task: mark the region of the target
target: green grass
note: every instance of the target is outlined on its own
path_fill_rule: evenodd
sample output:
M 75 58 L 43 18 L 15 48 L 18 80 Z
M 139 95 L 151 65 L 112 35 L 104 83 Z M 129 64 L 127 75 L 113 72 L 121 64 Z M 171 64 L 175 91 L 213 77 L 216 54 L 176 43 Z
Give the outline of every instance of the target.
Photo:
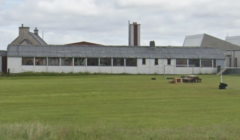
M 240 78 L 239 76 L 224 76 L 224 81 L 230 86 L 225 90 L 219 90 L 220 77 L 212 75 L 201 75 L 202 83 L 169 84 L 161 75 L 81 75 L 79 76 L 28 76 L 6 77 L 0 77 L 0 139 L 103 139 L 204 139 L 240 139 Z M 152 76 L 158 80 L 151 80 Z

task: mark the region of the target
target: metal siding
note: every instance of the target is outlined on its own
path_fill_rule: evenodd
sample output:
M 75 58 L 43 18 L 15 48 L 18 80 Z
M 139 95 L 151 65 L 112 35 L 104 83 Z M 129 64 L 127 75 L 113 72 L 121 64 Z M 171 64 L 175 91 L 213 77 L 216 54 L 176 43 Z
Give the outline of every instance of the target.
M 194 35 L 186 36 L 184 42 L 183 46 L 186 47 L 191 47 L 195 46 L 200 47 L 202 43 L 203 37 L 204 39 L 204 34 L 197 34 L 199 35 Z
M 132 27 L 134 27 L 131 23 L 130 28 L 130 46 L 134 46 L 134 28 Z

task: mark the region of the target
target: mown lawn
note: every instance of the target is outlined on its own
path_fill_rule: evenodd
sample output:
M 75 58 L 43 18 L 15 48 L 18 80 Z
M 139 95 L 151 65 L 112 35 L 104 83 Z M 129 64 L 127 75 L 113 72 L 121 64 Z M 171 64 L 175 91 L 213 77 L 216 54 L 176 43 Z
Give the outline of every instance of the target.
M 178 132 L 184 128 L 191 127 L 194 132 L 204 129 L 203 136 L 205 136 L 205 128 L 214 133 L 213 127 L 222 128 L 228 127 L 233 128 L 236 135 L 240 134 L 240 130 L 238 131 L 240 124 L 240 76 L 224 76 L 224 81 L 230 86 L 225 90 L 219 90 L 220 77 L 213 75 L 201 75 L 202 83 L 169 84 L 167 79 L 166 81 L 162 75 L 84 75 L 80 76 L 38 76 L 0 77 L 0 122 L 2 129 L 6 133 L 4 138 L 13 138 L 7 136 L 8 126 L 23 124 L 39 124 L 45 126 L 53 126 L 54 130 L 61 127 L 72 128 L 77 126 L 85 130 L 90 127 L 95 129 L 104 127 L 104 131 L 100 134 L 105 137 L 80 137 L 87 139 L 107 139 L 107 133 L 116 129 L 137 131 L 135 135 L 144 134 L 148 129 L 157 133 L 159 129 L 167 130 L 172 129 L 172 133 Z M 216 136 L 206 136 L 206 139 L 214 138 L 224 130 L 220 129 L 218 133 L 216 128 Z M 196 136 L 192 138 L 189 133 L 189 137 L 173 137 L 172 139 L 199 138 Z M 115 135 L 124 135 L 117 130 Z M 150 80 L 153 76 L 158 80 Z M 127 138 L 117 137 L 121 140 Z M 235 137 L 228 137 L 232 139 L 239 138 Z M 157 134 L 154 138 L 159 139 Z M 25 137 L 29 140 L 29 135 Z M 153 133 L 146 139 L 155 134 Z M 171 136 L 170 133 L 165 136 Z M 139 133 L 143 130 L 147 130 L 146 131 Z M 81 138 L 76 136 L 76 139 Z M 189 130 L 188 132 L 194 133 Z

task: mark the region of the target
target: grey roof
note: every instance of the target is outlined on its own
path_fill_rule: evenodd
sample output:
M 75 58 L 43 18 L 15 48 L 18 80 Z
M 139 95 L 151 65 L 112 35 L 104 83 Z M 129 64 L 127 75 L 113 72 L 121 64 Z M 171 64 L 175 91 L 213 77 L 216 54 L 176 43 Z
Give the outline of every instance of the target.
M 7 51 L 0 50 L 0 56 L 6 56 L 7 55 Z
M 42 45 L 47 45 L 47 44 L 41 37 L 34 33 L 30 32 L 29 33 Z
M 196 34 L 198 35 L 194 35 L 186 36 L 184 42 L 183 46 L 186 47 L 196 46 L 203 47 L 211 47 L 218 48 L 225 51 L 226 50 L 240 50 L 240 47 L 239 46 L 228 42 L 212 36 L 207 34 Z
M 236 45 L 240 46 L 240 36 L 227 36 L 225 40 L 226 41 Z
M 133 46 L 129 47 L 125 46 L 89 46 L 85 45 L 75 46 L 69 46 L 65 45 L 57 46 L 39 46 L 29 45 L 25 46 L 17 45 L 8 45 L 8 54 L 6 54 L 10 57 L 81 57 L 112 58 L 161 58 L 190 58 L 213 59 L 225 59 L 225 56 L 221 50 L 217 48 L 189 47 L 158 47 L 154 48 L 150 47 L 145 47 Z

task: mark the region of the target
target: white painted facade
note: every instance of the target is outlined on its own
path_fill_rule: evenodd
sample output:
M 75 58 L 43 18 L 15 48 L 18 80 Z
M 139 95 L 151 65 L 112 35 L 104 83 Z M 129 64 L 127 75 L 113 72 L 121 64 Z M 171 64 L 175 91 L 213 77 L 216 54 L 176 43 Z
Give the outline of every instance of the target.
M 210 74 L 218 72 L 216 67 L 176 67 L 176 59 L 171 59 L 171 65 L 167 65 L 167 59 L 158 59 L 158 65 L 155 65 L 155 59 L 146 59 L 146 63 L 144 66 L 142 63 L 142 59 L 137 59 L 137 66 L 39 66 L 35 65 L 31 66 L 27 65 L 22 65 L 22 57 L 8 57 L 7 60 L 7 64 L 8 64 L 7 68 L 10 69 L 11 74 L 12 73 L 33 72 L 48 72 L 65 73 L 69 73 L 71 72 L 76 73 L 80 72 L 99 73 L 106 73 L 119 74 L 123 73 L 134 74 Z M 225 64 L 225 60 L 217 60 L 217 65 L 220 64 Z

